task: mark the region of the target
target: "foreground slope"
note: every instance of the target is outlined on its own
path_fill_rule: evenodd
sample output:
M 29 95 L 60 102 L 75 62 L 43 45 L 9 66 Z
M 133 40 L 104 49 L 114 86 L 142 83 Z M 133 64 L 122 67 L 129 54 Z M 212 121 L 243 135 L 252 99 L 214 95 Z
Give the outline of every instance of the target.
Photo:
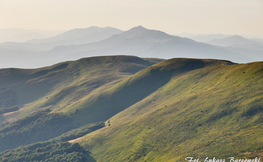
M 263 102 L 263 63 L 259 62 L 244 64 L 232 64 L 231 62 L 214 60 L 203 60 L 173 59 L 168 60 L 145 69 L 119 84 L 115 89 L 120 89 L 115 94 L 119 91 L 124 91 L 130 85 L 138 81 L 132 89 L 131 93 L 143 93 L 144 88 L 135 86 L 150 83 L 146 78 L 152 77 L 151 82 L 166 77 L 160 76 L 165 72 L 169 77 L 162 85 L 157 86 L 155 90 L 149 92 L 146 97 L 135 103 L 128 108 L 109 119 L 106 123 L 108 126 L 75 140 L 69 142 L 79 142 L 85 148 L 90 150 L 97 162 L 105 161 L 185 161 L 185 157 L 192 157 L 199 158 L 203 161 L 207 157 L 212 158 L 214 157 L 222 159 L 230 157 L 241 158 L 253 158 L 262 156 L 263 148 L 262 132 Z M 154 75 L 148 71 L 160 71 L 159 75 Z M 136 87 L 143 91 L 137 92 Z M 115 102 L 121 102 L 120 99 Z

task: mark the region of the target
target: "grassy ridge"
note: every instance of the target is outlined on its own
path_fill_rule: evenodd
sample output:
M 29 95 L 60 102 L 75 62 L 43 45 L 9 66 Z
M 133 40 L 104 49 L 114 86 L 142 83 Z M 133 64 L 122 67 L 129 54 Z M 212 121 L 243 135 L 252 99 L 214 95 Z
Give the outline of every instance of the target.
M 7 88 L 15 93 L 17 104 L 20 106 L 26 103 L 34 101 L 34 100 L 48 92 L 60 79 L 58 79 L 62 76 L 58 73 L 67 67 L 69 63 L 62 63 L 49 67 L 48 67 L 37 69 L 1 69 L 0 72 L 1 81 L 0 79 L 1 88 Z M 54 77 L 56 75 L 57 73 L 57 77 Z M 51 79 L 52 76 L 53 78 Z
M 6 99 L 0 98 L 0 109 L 3 108 L 17 105 L 20 109 L 19 111 L 1 116 L 0 121 L 5 123 L 12 122 L 25 117 L 34 112 L 48 108 L 56 112 L 67 112 L 72 108 L 75 110 L 78 105 L 76 105 L 86 100 L 88 95 L 101 91 L 108 88 L 144 68 L 149 66 L 159 60 L 148 61 L 137 57 L 129 56 L 107 56 L 103 57 L 95 57 L 82 59 L 75 61 L 62 63 L 49 67 L 37 69 L 0 69 L 0 85 L 1 83 L 0 92 L 0 96 L 8 92 L 10 97 Z
M 89 97 L 85 102 L 78 105 L 77 110 L 72 108 L 69 112 L 73 114 L 73 118 L 77 120 L 82 123 L 96 122 L 96 120 L 104 121 L 119 112 L 136 103 L 149 95 L 155 91 L 159 88 L 165 85 L 170 80 L 172 76 L 206 66 L 210 62 L 204 62 L 203 60 L 185 59 L 177 59 L 170 63 L 165 63 L 160 63 L 149 68 L 144 69 L 133 76 L 130 77 L 125 80 L 102 93 L 98 93 L 94 95 Z
M 0 70 L 1 83 L 3 87 L 0 92 L 4 97 L 8 93 L 12 97 L 1 98 L 2 106 L 9 106 L 5 104 L 14 99 L 19 106 L 7 107 L 2 107 L 0 102 L 0 121 L 3 127 L 0 131 L 0 151 L 41 141 L 45 141 L 60 136 L 59 141 L 69 140 L 80 137 L 105 125 L 101 123 L 91 126 L 85 124 L 103 121 L 109 118 L 102 118 L 103 112 L 97 110 L 96 115 L 91 117 L 85 116 L 76 118 L 77 111 L 80 107 L 79 105 L 86 102 L 89 97 L 108 89 L 122 80 L 142 69 L 151 65 L 158 60 L 156 58 L 149 61 L 136 57 L 130 56 L 108 56 L 106 57 L 97 57 L 82 59 L 75 61 L 62 63 L 49 67 L 28 70 L 24 69 L 4 69 Z M 115 114 L 122 110 L 114 110 Z M 85 120 L 85 122 L 80 121 Z
M 210 60 L 203 60 L 204 65 L 199 68 L 193 68 L 189 71 L 183 71 L 176 73 L 178 66 L 177 59 L 172 59 L 153 66 L 147 70 L 151 70 L 155 68 L 166 71 L 173 71 L 171 79 L 165 84 L 157 89 L 146 97 L 108 120 L 109 126 L 89 134 L 78 140 L 81 145 L 91 151 L 97 161 L 185 161 L 184 157 L 191 156 L 202 159 L 209 157 L 227 158 L 233 156 L 236 158 L 252 158 L 262 156 L 263 146 L 262 130 L 263 126 L 262 121 L 263 113 L 262 109 L 263 101 L 263 63 L 261 62 L 246 64 L 233 64 L 229 62 Z M 133 81 L 139 80 L 143 82 L 145 80 L 136 78 L 148 78 L 147 74 L 141 74 L 141 72 L 133 76 Z M 125 89 L 127 81 L 123 81 L 119 85 L 125 84 L 119 91 Z

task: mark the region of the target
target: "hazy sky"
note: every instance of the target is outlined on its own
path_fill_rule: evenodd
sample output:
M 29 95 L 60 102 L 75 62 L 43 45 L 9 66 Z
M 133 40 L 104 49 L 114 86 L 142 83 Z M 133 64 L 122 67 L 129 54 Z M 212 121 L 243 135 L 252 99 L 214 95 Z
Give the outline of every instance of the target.
M 127 30 L 135 26 L 141 25 L 147 28 L 161 30 L 171 34 L 175 34 L 184 32 L 193 33 L 215 34 L 216 33 L 250 35 L 259 35 L 263 36 L 263 0 L 0 0 L 0 29 L 13 28 L 56 30 L 67 30 L 75 28 L 84 28 L 92 26 L 97 26 L 102 27 L 109 26 L 118 28 L 123 30 Z

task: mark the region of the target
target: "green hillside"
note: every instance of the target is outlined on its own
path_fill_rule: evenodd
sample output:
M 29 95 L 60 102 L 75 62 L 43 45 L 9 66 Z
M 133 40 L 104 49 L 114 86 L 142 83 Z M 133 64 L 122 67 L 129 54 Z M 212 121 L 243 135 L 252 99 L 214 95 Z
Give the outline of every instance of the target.
M 77 128 L 78 124 L 74 122 L 70 116 L 67 116 L 60 113 L 53 113 L 49 114 L 50 111 L 46 110 L 31 115 L 25 118 L 19 120 L 7 126 L 2 129 L 0 129 L 0 152 L 9 149 L 15 148 L 19 146 L 25 145 L 41 141 L 45 141 L 58 136 L 75 128 Z
M 44 109 L 50 109 L 54 112 L 65 112 L 64 109 L 69 110 L 72 105 L 85 101 L 88 95 L 99 92 L 108 88 L 144 68 L 162 60 L 158 59 L 143 59 L 131 56 L 107 56 L 103 57 L 98 57 L 86 58 L 75 61 L 62 63 L 51 66 L 38 69 L 0 69 L 0 122 L 2 127 L 19 119 L 21 119 L 29 115 L 34 112 Z M 15 111 L 18 109 L 19 107 L 19 111 Z
M 210 62 L 205 62 L 202 60 L 180 59 L 170 60 L 159 64 L 150 68 L 145 69 L 139 72 L 135 75 L 118 84 L 107 90 L 100 93 L 94 93 L 91 95 L 86 96 L 87 99 L 72 106 L 69 106 L 69 113 L 78 121 L 83 124 L 95 122 L 97 120 L 101 121 L 106 120 L 121 111 L 127 108 L 141 100 L 169 82 L 169 81 L 173 75 L 179 74 L 206 66 Z M 222 62 L 225 64 L 226 62 Z M 172 61 L 172 63 L 169 62 Z
M 165 161 L 176 162 L 185 161 L 186 157 L 199 158 L 202 162 L 207 157 L 211 158 L 225 159 L 232 157 L 245 159 L 262 158 L 263 150 L 263 62 L 258 62 L 246 64 L 235 64 L 230 61 L 197 59 L 171 59 L 158 63 L 159 59 L 145 59 L 129 56 L 113 56 L 109 57 L 98 57 L 83 59 L 77 61 L 64 63 L 40 69 L 25 70 L 19 69 L 4 69 L 0 70 L 2 86 L 0 90 L 0 95 L 4 96 L 0 101 L 0 121 L 8 125 L 0 129 L 0 151 L 6 150 L 0 154 L 0 160 L 13 161 L 21 160 L 28 161 L 32 160 L 63 161 L 95 161 L 99 162 L 110 161 L 128 161 L 133 162 L 148 161 L 155 162 Z M 26 93 L 36 93 L 33 100 Z M 100 121 L 107 121 L 104 123 L 94 123 Z M 31 142 L 46 141 L 33 144 Z M 37 92 L 43 86 L 43 91 Z M 34 92 L 34 85 L 38 88 Z M 11 150 L 7 148 L 16 148 Z
M 143 59 L 131 56 L 107 56 L 103 57 L 98 57 L 86 58 L 75 61 L 62 63 L 49 67 L 37 69 L 4 69 L 0 70 L 0 124 L 3 128 L 0 131 L 0 151 L 2 151 L 37 142 L 49 140 L 67 132 L 70 134 L 65 134 L 59 138 L 70 140 L 84 135 L 96 129 L 88 130 L 86 124 L 105 121 L 122 110 L 115 110 L 111 116 L 103 117 L 103 113 L 99 109 L 96 113 L 97 116 L 93 116 L 90 120 L 87 115 L 82 118 L 75 118 L 79 104 L 84 103 L 89 99 L 89 96 L 93 96 L 106 90 L 135 73 L 161 60 L 159 59 Z M 72 129 L 77 129 L 74 133 L 70 132 Z M 81 122 L 84 118 L 88 121 Z M 101 125 L 95 128 L 97 129 L 101 128 Z
M 199 158 L 203 161 L 206 157 L 213 158 L 227 159 L 228 157 L 243 158 L 253 158 L 263 156 L 263 146 L 263 122 L 263 62 L 259 62 L 246 64 L 235 64 L 226 61 L 212 60 L 178 59 L 171 59 L 152 66 L 143 70 L 114 86 L 93 100 L 86 108 L 90 111 L 93 109 L 102 109 L 108 113 L 112 112 L 112 108 L 123 109 L 126 105 L 128 108 L 107 120 L 107 127 L 103 128 L 71 142 L 77 142 L 85 148 L 90 150 L 93 156 L 98 162 L 109 161 L 154 161 L 158 162 L 163 161 L 185 161 L 185 157 L 192 157 Z M 79 111 L 83 113 L 87 110 L 84 109 Z
M 46 109 L 35 113 L 17 121 L 1 129 L 0 130 L 0 152 L 4 151 L 8 149 L 12 149 L 17 147 L 34 143 L 41 141 L 53 140 L 61 142 L 64 142 L 80 137 L 105 126 L 104 122 L 95 123 L 86 125 L 81 127 L 77 122 L 73 120 L 71 116 L 60 113 L 50 113 L 50 109 Z

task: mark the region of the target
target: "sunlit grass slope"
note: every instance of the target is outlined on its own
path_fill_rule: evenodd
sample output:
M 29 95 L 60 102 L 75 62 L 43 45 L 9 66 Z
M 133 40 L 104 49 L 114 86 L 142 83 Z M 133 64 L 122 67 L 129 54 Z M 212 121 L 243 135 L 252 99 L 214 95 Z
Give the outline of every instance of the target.
M 66 112 L 70 110 L 72 105 L 76 105 L 79 102 L 85 101 L 85 97 L 93 93 L 99 92 L 108 88 L 142 69 L 151 65 L 158 61 L 158 59 L 149 60 L 149 61 L 137 57 L 129 56 L 107 56 L 103 57 L 96 57 L 86 58 L 75 61 L 61 63 L 53 66 L 37 69 L 0 69 L 0 95 L 6 96 L 10 95 L 2 100 L 0 100 L 0 105 L 5 111 L 7 106 L 18 106 L 20 110 L 11 113 L 1 114 L 0 121 L 8 123 L 27 116 L 33 112 L 48 108 L 56 112 Z
M 150 68 L 147 68 L 141 71 L 107 90 L 99 93 L 93 93 L 92 95 L 86 96 L 87 99 L 77 104 L 72 106 L 68 112 L 72 114 L 75 119 L 84 124 L 92 122 L 100 121 L 104 121 L 121 111 L 127 108 L 141 100 L 169 82 L 172 76 L 177 74 L 184 73 L 191 70 L 201 68 L 210 63 L 202 60 L 180 59 L 175 60 L 169 60 L 168 63 L 164 62 Z M 169 62 L 172 61 L 172 63 Z
M 263 156 L 263 62 L 259 62 L 246 64 L 233 64 L 227 61 L 209 60 L 179 59 L 172 59 L 152 66 L 143 70 L 131 77 L 119 83 L 118 86 L 113 87 L 101 97 L 104 103 L 108 103 L 110 99 L 115 99 L 112 105 L 117 106 L 135 98 L 133 103 L 124 106 L 131 106 L 111 118 L 106 122 L 109 126 L 88 134 L 82 138 L 71 142 L 77 142 L 90 151 L 98 162 L 109 161 L 154 161 L 158 162 L 163 161 L 172 162 L 185 161 L 185 157 L 190 157 L 200 158 L 203 162 L 205 157 L 227 159 L 228 157 L 243 158 L 251 158 Z

